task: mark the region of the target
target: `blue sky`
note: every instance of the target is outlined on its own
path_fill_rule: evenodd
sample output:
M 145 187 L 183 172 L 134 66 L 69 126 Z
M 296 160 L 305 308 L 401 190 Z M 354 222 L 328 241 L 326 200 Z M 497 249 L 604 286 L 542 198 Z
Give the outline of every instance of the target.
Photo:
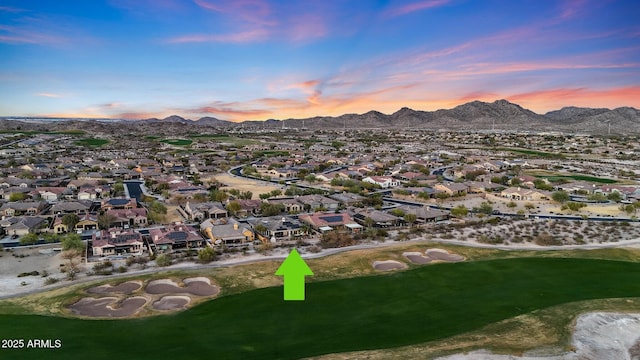
M 0 115 L 147 118 L 175 114 L 194 119 L 207 115 L 228 120 L 296 118 L 373 111 L 392 113 L 405 106 L 421 110 L 449 108 L 471 100 L 493 101 L 504 98 L 540 113 L 570 105 L 613 108 L 621 106 L 640 106 L 640 1 L 597 0 L 535 1 L 412 0 L 402 1 L 349 0 L 301 1 L 237 0 L 64 0 L 54 1 L 4 0 L 0 5 Z

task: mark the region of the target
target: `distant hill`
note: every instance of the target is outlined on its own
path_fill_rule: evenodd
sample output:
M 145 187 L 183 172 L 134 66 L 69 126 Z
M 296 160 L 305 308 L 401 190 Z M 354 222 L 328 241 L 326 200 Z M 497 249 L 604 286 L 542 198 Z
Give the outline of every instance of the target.
M 628 106 L 614 109 L 567 107 L 541 115 L 505 100 L 498 100 L 491 103 L 474 101 L 457 106 L 451 109 L 442 109 L 434 111 L 425 111 L 415 110 L 405 107 L 392 114 L 387 115 L 376 111 L 370 111 L 363 114 L 346 114 L 334 117 L 324 116 L 302 119 L 232 122 L 210 117 L 204 117 L 197 120 L 186 119 L 178 115 L 174 115 L 161 119 L 153 118 L 142 120 L 122 120 L 120 121 L 144 130 L 151 130 L 170 133 L 176 131 L 189 131 L 193 126 L 219 128 L 228 128 L 240 126 L 247 128 L 283 128 L 334 129 L 347 128 L 364 129 L 377 128 L 400 129 L 465 130 L 477 131 L 482 130 L 506 130 L 557 131 L 607 134 L 610 124 L 612 134 L 640 134 L 640 110 Z M 0 122 L 0 129 L 14 129 L 17 121 L 21 122 L 24 130 L 32 127 L 45 128 L 51 127 L 54 123 L 45 119 L 12 117 Z M 74 128 L 96 129 L 106 127 L 117 120 L 103 122 L 87 119 L 69 119 Z M 64 127 L 61 123 L 67 123 L 56 118 L 56 128 Z

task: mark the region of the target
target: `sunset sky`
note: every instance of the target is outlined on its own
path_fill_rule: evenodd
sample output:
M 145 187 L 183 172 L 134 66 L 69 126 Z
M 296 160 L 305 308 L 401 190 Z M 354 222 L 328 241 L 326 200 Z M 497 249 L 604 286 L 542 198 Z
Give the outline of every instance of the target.
M 261 0 L 1 0 L 0 5 L 0 115 L 132 118 L 163 117 L 174 114 L 193 119 L 209 116 L 232 121 L 295 118 L 375 111 L 390 114 L 405 106 L 418 110 L 449 108 L 472 100 L 491 101 L 503 98 L 540 113 L 568 106 L 616 108 L 622 106 L 640 107 L 640 1 L 586 0 L 544 1 L 470 0 L 409 0 L 405 1 L 345 0 L 273 1 Z

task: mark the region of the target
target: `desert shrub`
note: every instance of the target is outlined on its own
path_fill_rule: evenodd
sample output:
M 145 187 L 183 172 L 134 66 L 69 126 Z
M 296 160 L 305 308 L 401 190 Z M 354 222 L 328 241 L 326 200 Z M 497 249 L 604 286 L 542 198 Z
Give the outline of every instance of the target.
M 58 282 L 59 280 L 58 278 L 52 277 L 48 277 L 44 282 L 45 285 L 50 285 Z
M 214 249 L 209 247 L 206 247 L 198 251 L 198 261 L 202 263 L 207 263 L 211 262 L 215 260 L 217 255 Z
M 41 274 L 37 271 L 33 271 L 29 272 L 25 272 L 21 273 L 20 274 L 16 276 L 18 277 L 35 276 L 37 276 Z
M 347 233 L 343 232 L 335 231 L 323 234 L 320 244 L 323 248 L 335 248 L 349 246 L 354 245 L 357 243 L 355 239 Z
M 536 236 L 534 241 L 537 245 L 544 246 L 552 246 L 563 245 L 563 242 L 559 239 L 555 237 L 548 233 L 543 233 Z
M 126 270 L 128 270 L 126 266 L 119 266 L 117 269 L 117 271 L 120 273 L 124 273 L 128 271 Z
M 157 256 L 155 261 L 157 265 L 163 267 L 170 266 L 172 263 L 172 259 L 170 255 L 166 254 L 161 254 Z

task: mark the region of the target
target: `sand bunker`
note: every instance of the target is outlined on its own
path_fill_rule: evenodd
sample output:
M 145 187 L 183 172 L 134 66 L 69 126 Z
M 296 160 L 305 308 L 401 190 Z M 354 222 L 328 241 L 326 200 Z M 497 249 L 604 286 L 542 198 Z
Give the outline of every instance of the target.
M 435 260 L 440 260 L 450 262 L 459 262 L 465 260 L 465 258 L 459 254 L 451 253 L 445 250 L 436 248 L 432 248 L 425 251 L 426 255 Z
M 387 260 L 383 261 L 376 261 L 372 264 L 375 270 L 383 271 L 387 271 L 398 270 L 407 268 L 407 265 L 401 262 L 393 260 Z
M 141 288 L 141 283 L 137 281 L 129 281 L 114 286 L 110 284 L 103 285 L 91 288 L 87 290 L 88 293 L 101 294 L 115 293 L 119 293 L 130 294 L 137 290 Z
M 220 290 L 218 286 L 212 285 L 211 286 L 209 278 L 197 277 L 199 278 L 192 278 L 184 279 L 184 287 L 179 286 L 177 283 L 169 279 L 162 279 L 150 281 L 146 287 L 145 291 L 150 294 L 164 294 L 187 293 L 198 296 L 213 296 L 218 294 Z
M 419 252 L 404 252 L 402 255 L 410 261 L 411 263 L 420 265 L 429 263 L 435 260 L 450 262 L 458 262 L 466 259 L 462 256 L 457 254 L 451 253 L 445 250 L 436 248 L 432 248 L 425 251 L 426 256 Z
M 428 256 L 424 256 L 422 253 L 418 252 L 404 252 L 402 255 L 410 261 L 411 263 L 416 264 L 425 264 L 431 262 L 433 259 Z
M 84 316 L 97 317 L 126 317 L 131 316 L 138 312 L 148 301 L 142 297 L 130 297 L 118 302 L 118 299 L 114 297 L 106 297 L 104 298 L 83 298 L 69 307 L 75 314 Z
M 161 298 L 157 301 L 152 304 L 153 308 L 157 310 L 178 310 L 185 309 L 187 305 L 191 302 L 191 298 L 187 296 L 173 295 L 168 295 Z

